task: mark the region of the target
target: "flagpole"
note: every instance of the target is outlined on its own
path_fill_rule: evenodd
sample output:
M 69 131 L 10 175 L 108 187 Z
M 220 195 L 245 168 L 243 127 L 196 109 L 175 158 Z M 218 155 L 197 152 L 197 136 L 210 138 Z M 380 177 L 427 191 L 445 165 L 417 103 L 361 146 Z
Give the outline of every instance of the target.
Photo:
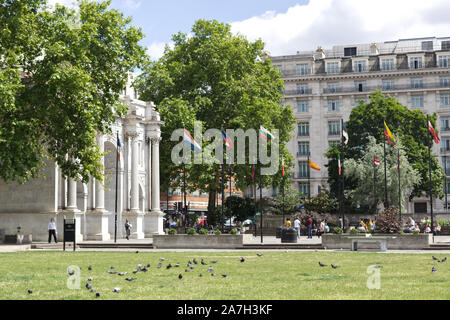
M 445 205 L 446 213 L 448 213 L 448 194 L 447 177 L 447 164 L 446 155 L 444 155 L 444 170 L 445 174 L 444 178 L 445 194 Z
M 184 196 L 183 203 L 183 209 L 185 217 L 185 232 L 187 231 L 188 221 L 187 212 L 187 208 L 186 203 L 187 205 L 186 194 L 186 165 L 187 164 L 183 163 L 183 180 L 184 178 L 183 189 Z
M 374 161 L 373 165 L 374 169 L 374 189 L 373 187 L 374 194 L 373 192 L 374 198 L 374 211 L 376 215 L 377 213 L 377 207 L 376 190 L 376 168 L 377 168 L 375 164 L 375 158 L 374 156 Z
M 119 155 L 119 144 L 120 146 L 119 137 L 119 132 L 117 132 L 117 145 L 116 164 L 116 177 L 115 204 L 115 224 L 114 241 L 116 244 L 117 240 L 117 221 L 118 201 L 118 175 Z
M 402 215 L 401 198 L 401 178 L 400 155 L 400 148 L 398 148 L 398 176 L 399 194 L 399 212 L 400 220 L 401 222 Z
M 428 132 L 429 133 L 428 145 L 429 153 L 429 186 L 430 200 L 431 220 L 431 229 L 433 236 L 433 243 L 434 241 L 434 227 L 433 208 L 433 204 L 432 185 L 432 177 L 431 158 L 431 132 Z M 429 116 L 427 113 L 427 127 L 428 131 L 430 130 L 428 128 L 429 124 Z
M 386 158 L 386 139 L 384 139 L 384 174 L 385 182 L 384 180 L 385 188 L 385 199 L 384 204 L 385 208 L 387 208 L 389 207 L 387 191 L 387 175 Z
M 341 184 L 340 197 L 340 214 L 342 218 L 343 226 L 343 232 L 345 232 L 345 223 L 344 202 L 344 189 L 345 185 L 344 170 L 344 131 L 343 133 L 344 127 L 344 121 L 345 120 L 341 119 L 341 168 L 341 178 L 340 176 L 341 181 L 340 186 Z
M 224 178 L 225 174 L 224 164 L 222 164 L 222 177 L 221 181 L 222 193 L 221 201 L 222 200 L 221 206 L 222 220 L 221 218 L 222 229 L 222 233 L 224 233 L 224 206 L 225 188 L 224 184 L 225 176 Z
M 231 198 L 232 194 L 232 166 L 230 163 L 230 172 L 229 189 L 229 198 Z M 231 199 L 228 201 L 230 202 L 229 205 L 230 223 L 230 233 L 232 229 L 232 224 L 231 226 L 232 220 L 231 203 Z
M 309 151 L 308 162 L 308 198 L 310 201 L 311 197 L 311 170 L 310 165 L 311 161 L 310 157 L 310 153 Z

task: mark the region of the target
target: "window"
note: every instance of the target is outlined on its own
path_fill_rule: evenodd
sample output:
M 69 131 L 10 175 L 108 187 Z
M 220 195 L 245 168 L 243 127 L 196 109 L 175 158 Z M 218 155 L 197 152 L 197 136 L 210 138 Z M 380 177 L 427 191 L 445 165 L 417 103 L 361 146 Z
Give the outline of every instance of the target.
M 309 69 L 308 64 L 297 64 L 297 75 L 308 75 L 309 73 Z
M 423 95 L 412 95 L 411 98 L 411 106 L 413 107 L 420 108 L 424 106 L 424 100 Z
M 441 94 L 440 97 L 440 105 L 443 106 L 450 106 L 450 94 Z
M 306 84 L 297 84 L 297 94 L 308 94 L 309 92 L 308 85 Z
M 275 186 L 273 186 L 272 189 L 272 196 L 275 197 L 279 194 L 279 188 Z
M 340 124 L 341 125 L 340 121 L 329 121 L 328 124 L 328 135 L 340 135 L 341 128 Z
M 394 90 L 395 88 L 395 84 L 394 80 L 390 79 L 384 79 L 386 80 L 382 80 L 382 90 L 385 91 Z
M 441 131 L 450 131 L 450 117 L 442 117 L 441 120 Z
M 444 50 L 450 50 L 450 41 L 442 41 L 441 44 L 441 49 Z
M 308 178 L 309 176 L 309 163 L 306 161 L 300 161 L 299 164 L 299 171 L 298 173 L 300 178 Z
M 335 74 L 339 73 L 339 62 L 328 62 L 326 66 L 326 70 L 328 74 Z
M 395 68 L 395 60 L 392 58 L 388 59 L 381 59 L 381 70 L 383 71 L 387 71 L 394 70 Z
M 335 93 L 339 92 L 339 83 L 328 83 L 327 86 L 327 92 L 330 93 Z
M 366 72 L 367 70 L 367 61 L 363 60 L 359 61 L 354 61 L 353 70 L 355 72 Z
M 298 136 L 300 136 L 309 137 L 309 123 L 305 122 L 298 124 Z
M 414 89 L 422 89 L 423 87 L 423 79 L 421 78 L 412 78 L 411 81 L 411 88 Z
M 337 100 L 328 100 L 328 111 L 339 111 L 339 101 Z
M 366 90 L 366 81 L 356 81 L 354 82 L 355 84 L 355 91 L 358 92 L 365 92 Z
M 305 182 L 300 182 L 299 185 L 299 193 L 304 195 L 307 196 L 309 195 L 309 183 Z
M 433 41 L 422 41 L 421 46 L 422 44 L 422 50 L 424 51 L 428 51 L 433 50 Z
M 450 151 L 450 138 L 442 138 L 442 151 Z
M 439 67 L 444 68 L 446 68 L 450 67 L 450 56 L 448 55 L 446 56 L 439 56 L 439 60 L 438 61 Z
M 410 60 L 410 69 L 418 69 L 423 68 L 423 64 L 422 59 L 423 61 L 422 57 L 411 57 Z
M 298 142 L 298 155 L 301 156 L 308 156 L 310 151 L 310 143 L 308 142 Z
M 414 212 L 417 213 L 427 213 L 427 204 L 426 202 L 424 203 L 414 203 Z
M 309 112 L 309 106 L 308 101 L 304 100 L 297 100 L 297 112 L 301 113 L 305 113 Z
M 355 47 L 352 47 L 348 48 L 344 48 L 344 56 L 357 56 L 357 48 Z
M 450 76 L 444 76 L 440 77 L 440 87 L 443 88 L 450 87 Z

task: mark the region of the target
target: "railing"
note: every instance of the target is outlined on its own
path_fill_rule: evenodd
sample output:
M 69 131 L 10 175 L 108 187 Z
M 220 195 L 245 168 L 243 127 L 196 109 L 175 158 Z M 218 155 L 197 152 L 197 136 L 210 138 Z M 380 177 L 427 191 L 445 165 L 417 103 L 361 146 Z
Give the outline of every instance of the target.
M 300 90 L 284 90 L 284 95 L 289 96 L 306 95 L 311 95 L 312 93 L 312 89 L 304 89 Z
M 366 92 L 370 92 L 378 90 L 382 90 L 383 92 L 390 91 L 413 90 L 436 89 L 436 90 L 441 89 L 445 89 L 450 88 L 450 83 L 432 82 L 424 82 L 422 87 L 415 87 L 410 84 L 397 84 L 392 87 L 387 87 L 383 88 L 382 86 L 363 86 L 362 88 L 356 87 L 340 87 L 338 92 L 332 92 L 327 87 L 323 91 L 324 94 L 347 93 L 355 93 L 359 92 L 363 93 Z

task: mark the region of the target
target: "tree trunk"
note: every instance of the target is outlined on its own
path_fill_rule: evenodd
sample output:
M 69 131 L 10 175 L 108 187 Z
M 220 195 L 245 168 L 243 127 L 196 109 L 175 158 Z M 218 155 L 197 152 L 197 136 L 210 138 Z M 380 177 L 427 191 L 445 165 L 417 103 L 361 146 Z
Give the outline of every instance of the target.
M 209 190 L 208 207 L 208 212 L 207 216 L 208 220 L 208 225 L 216 225 L 218 222 L 217 217 L 216 198 L 218 190 L 216 189 L 219 184 L 219 172 L 217 171 L 216 170 L 215 185 L 217 187 Z

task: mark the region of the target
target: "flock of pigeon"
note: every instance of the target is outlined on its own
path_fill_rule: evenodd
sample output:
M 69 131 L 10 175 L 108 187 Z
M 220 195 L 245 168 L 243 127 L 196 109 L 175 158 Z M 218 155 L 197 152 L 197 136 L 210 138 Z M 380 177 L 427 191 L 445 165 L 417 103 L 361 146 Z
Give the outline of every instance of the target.
M 434 256 L 432 256 L 432 258 L 433 260 L 438 262 L 439 263 L 443 263 L 447 261 L 447 257 L 445 257 L 441 260 Z M 438 271 L 434 265 L 432 268 L 432 273 L 436 273 Z M 435 264 L 433 261 L 431 264 Z
M 100 292 L 96 291 L 91 284 L 95 278 L 89 277 L 85 285 L 86 289 L 95 294 L 96 298 L 101 296 Z M 189 260 L 186 267 L 185 274 L 191 272 L 196 268 L 199 263 L 195 257 L 193 260 Z M 135 275 L 140 272 L 147 273 L 151 267 L 150 263 L 146 265 L 138 264 L 136 270 L 131 272 Z M 129 272 L 117 272 L 114 266 L 111 266 L 109 270 L 105 271 L 109 274 L 113 275 L 117 275 L 121 277 L 127 276 Z M 173 268 L 181 268 L 180 262 L 173 265 L 170 263 L 165 266 L 166 270 Z M 211 265 L 206 271 L 206 272 L 211 274 L 212 277 L 216 277 L 217 275 Z M 164 267 L 162 263 L 167 259 L 163 257 L 159 259 L 160 261 L 156 268 L 160 269 Z M 123 279 L 129 282 L 137 280 L 137 278 L 129 276 Z M 122 290 L 120 287 L 116 287 L 111 291 L 114 293 L 118 293 Z M 72 276 L 76 272 L 68 268 L 68 274 Z M 204 266 L 208 265 L 202 257 L 200 264 Z M 178 279 L 183 280 L 183 273 L 179 273 Z M 213 264 L 217 264 L 219 260 L 211 260 L 210 263 Z M 242 264 L 245 260 L 242 256 L 239 260 Z M 33 293 L 33 289 L 28 289 L 28 293 L 31 294 Z M 223 273 L 221 276 L 225 279 L 228 275 Z M 92 272 L 92 266 L 88 266 L 88 270 Z M 203 273 L 199 273 L 199 277 L 203 277 Z M 258 257 L 262 257 L 262 254 L 257 254 Z M 137 250 L 136 253 L 140 253 Z

